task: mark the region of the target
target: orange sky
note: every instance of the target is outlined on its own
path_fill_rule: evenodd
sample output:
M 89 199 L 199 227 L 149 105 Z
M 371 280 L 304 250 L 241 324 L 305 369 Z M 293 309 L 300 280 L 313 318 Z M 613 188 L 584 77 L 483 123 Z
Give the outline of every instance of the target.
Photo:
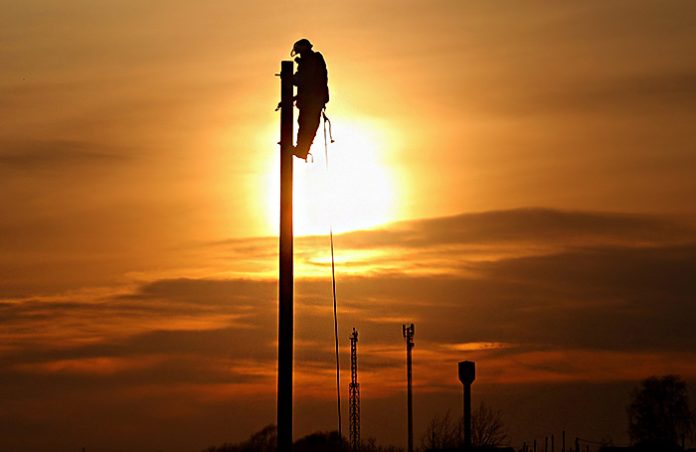
M 632 383 L 653 373 L 676 373 L 696 379 L 693 351 L 696 190 L 696 60 L 696 6 L 689 2 L 626 1 L 544 2 L 429 1 L 287 2 L 26 0 L 3 6 L 0 18 L 0 300 L 0 449 L 109 450 L 194 450 L 242 438 L 274 420 L 277 198 L 279 67 L 296 39 L 309 37 L 328 62 L 334 138 L 327 176 L 320 136 L 316 140 L 314 164 L 296 163 L 297 287 L 297 435 L 333 427 L 332 330 L 326 233 L 330 217 L 336 229 L 342 347 L 353 325 L 361 331 L 364 434 L 399 445 L 404 441 L 401 323 L 416 321 L 417 435 L 433 415 L 460 408 L 453 363 L 468 358 L 479 362 L 480 397 L 504 410 L 515 442 L 567 429 L 572 435 L 625 438 L 624 404 Z M 574 415 L 531 418 L 528 411 L 576 403 L 588 386 L 606 395 Z M 613 413 L 605 423 L 592 422 L 596 412 Z

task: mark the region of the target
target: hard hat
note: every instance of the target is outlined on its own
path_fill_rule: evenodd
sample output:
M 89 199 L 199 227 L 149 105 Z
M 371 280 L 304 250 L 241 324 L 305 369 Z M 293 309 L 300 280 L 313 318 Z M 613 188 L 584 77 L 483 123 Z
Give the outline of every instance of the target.
M 313 46 L 311 42 L 307 39 L 303 38 L 294 43 L 293 48 L 290 55 L 293 57 L 297 54 L 302 50 L 306 48 L 307 49 L 311 49 Z

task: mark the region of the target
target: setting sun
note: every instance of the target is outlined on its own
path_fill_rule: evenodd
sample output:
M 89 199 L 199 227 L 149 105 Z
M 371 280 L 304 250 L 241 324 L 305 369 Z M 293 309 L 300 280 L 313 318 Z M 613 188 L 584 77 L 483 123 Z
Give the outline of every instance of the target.
M 327 234 L 331 222 L 336 233 L 372 227 L 395 220 L 398 203 L 393 171 L 385 164 L 390 147 L 386 134 L 366 120 L 358 119 L 349 120 L 336 116 L 334 120 L 333 135 L 335 142 L 331 144 L 327 133 L 329 160 L 328 171 L 324 150 L 323 128 L 319 130 L 312 149 L 314 160 L 310 158 L 308 163 L 296 159 L 294 165 L 295 172 L 294 185 L 294 225 L 295 235 Z M 276 230 L 278 222 L 278 203 L 279 193 L 277 164 L 268 176 L 266 199 L 268 225 L 270 230 Z

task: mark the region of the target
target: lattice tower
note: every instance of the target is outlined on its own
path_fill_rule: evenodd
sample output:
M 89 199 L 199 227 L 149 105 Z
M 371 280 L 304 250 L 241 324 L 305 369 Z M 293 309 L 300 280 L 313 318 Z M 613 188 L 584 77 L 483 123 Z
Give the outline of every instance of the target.
M 351 382 L 349 386 L 349 397 L 350 439 L 350 443 L 352 451 L 357 451 L 360 446 L 360 391 L 357 374 L 357 351 L 358 333 L 354 327 L 350 338 L 351 348 Z

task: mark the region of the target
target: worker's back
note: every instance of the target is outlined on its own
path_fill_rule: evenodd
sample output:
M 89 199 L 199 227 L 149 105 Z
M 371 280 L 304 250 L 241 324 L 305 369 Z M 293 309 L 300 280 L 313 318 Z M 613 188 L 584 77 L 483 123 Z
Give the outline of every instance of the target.
M 298 69 L 295 75 L 295 83 L 298 87 L 298 107 L 301 108 L 307 104 L 325 104 L 329 102 L 328 75 L 325 60 L 320 52 L 308 52 L 296 59 L 298 65 Z

